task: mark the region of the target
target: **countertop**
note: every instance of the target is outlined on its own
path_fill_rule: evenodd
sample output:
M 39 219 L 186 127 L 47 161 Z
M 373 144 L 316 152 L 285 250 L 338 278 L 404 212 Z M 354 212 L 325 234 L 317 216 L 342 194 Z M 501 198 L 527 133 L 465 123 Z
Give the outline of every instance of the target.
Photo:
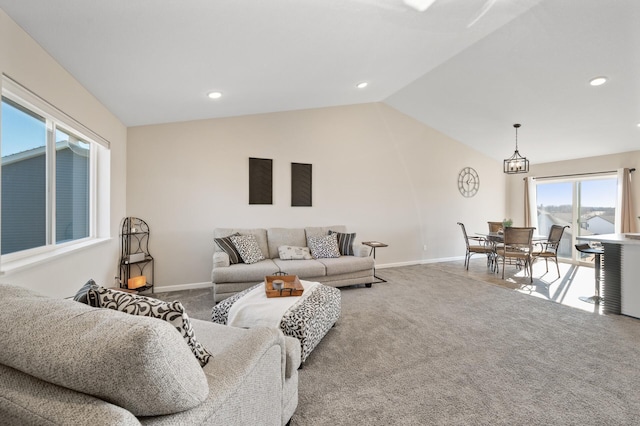
M 636 245 L 640 245 L 640 233 L 620 233 L 616 234 L 607 234 L 584 236 L 577 236 L 575 239 L 585 241 L 595 241 L 604 243 L 625 244 Z

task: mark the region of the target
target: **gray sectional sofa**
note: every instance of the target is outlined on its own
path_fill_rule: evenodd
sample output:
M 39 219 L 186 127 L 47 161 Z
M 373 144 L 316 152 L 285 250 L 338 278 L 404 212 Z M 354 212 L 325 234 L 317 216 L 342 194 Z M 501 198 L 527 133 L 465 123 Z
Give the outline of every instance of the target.
M 0 284 L 0 299 L 3 303 L 0 320 L 0 424 L 93 425 L 284 425 L 292 417 L 298 402 L 298 370 L 301 356 L 299 342 L 276 329 L 268 328 L 242 329 L 191 319 L 195 336 L 213 355 L 202 368 L 179 332 L 166 321 L 102 308 L 95 308 L 73 300 L 49 298 L 20 287 Z
M 338 287 L 359 284 L 371 285 L 375 280 L 374 273 L 374 260 L 369 255 L 370 248 L 357 243 L 353 245 L 354 255 L 344 255 L 337 258 L 323 258 L 300 260 L 282 260 L 279 256 L 279 247 L 284 246 L 307 247 L 307 237 L 325 235 L 331 232 L 346 233 L 346 227 L 341 225 L 323 227 L 251 229 L 231 228 L 214 228 L 214 238 L 224 238 L 236 233 L 243 235 L 254 235 L 265 259 L 253 264 L 240 263 L 231 264 L 227 253 L 214 243 L 212 278 L 214 293 L 214 299 L 216 303 L 230 296 L 248 288 L 264 280 L 266 276 L 279 272 L 283 272 L 310 281 L 316 281 L 329 286 Z

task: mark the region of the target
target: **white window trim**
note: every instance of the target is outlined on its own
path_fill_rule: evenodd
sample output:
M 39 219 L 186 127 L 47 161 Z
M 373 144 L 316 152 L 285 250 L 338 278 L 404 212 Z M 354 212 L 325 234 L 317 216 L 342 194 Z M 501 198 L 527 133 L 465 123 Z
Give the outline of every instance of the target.
M 51 249 L 35 254 L 31 251 L 40 249 L 38 248 L 27 251 L 31 254 L 10 260 L 3 259 L 1 265 L 0 276 L 6 276 L 56 259 L 90 247 L 103 244 L 112 240 L 112 238 L 85 238 L 85 239 L 64 244 L 58 246 L 54 249 Z M 4 258 L 11 255 L 3 255 Z
M 52 104 L 39 96 L 4 73 L 2 76 L 2 96 L 13 95 L 8 97 L 17 97 L 23 106 L 33 108 L 33 111 L 43 115 L 45 117 L 57 121 L 74 130 L 74 132 L 83 138 L 99 144 L 108 149 L 110 148 L 110 142 Z
M 52 129 L 47 128 L 47 138 L 53 138 L 55 143 L 55 131 L 57 127 L 95 145 L 95 149 L 91 149 L 90 160 L 90 191 L 95 195 L 90 200 L 89 214 L 90 218 L 89 237 L 54 245 L 55 223 L 50 223 L 51 219 L 55 220 L 55 208 L 48 200 L 47 205 L 47 218 L 48 226 L 45 246 L 7 254 L 0 256 L 0 275 L 5 275 L 52 260 L 61 256 L 98 244 L 110 241 L 110 237 L 99 237 L 97 203 L 102 194 L 98 194 L 98 151 L 100 147 L 110 149 L 110 142 L 82 124 L 50 103 L 5 74 L 2 74 L 2 86 L 1 95 L 40 115 L 46 119 L 55 123 Z M 47 163 L 47 178 L 48 182 L 47 197 L 55 190 L 55 180 L 51 177 L 55 169 L 55 155 L 48 155 L 52 160 Z M 55 151 L 55 144 L 47 143 L 48 147 Z

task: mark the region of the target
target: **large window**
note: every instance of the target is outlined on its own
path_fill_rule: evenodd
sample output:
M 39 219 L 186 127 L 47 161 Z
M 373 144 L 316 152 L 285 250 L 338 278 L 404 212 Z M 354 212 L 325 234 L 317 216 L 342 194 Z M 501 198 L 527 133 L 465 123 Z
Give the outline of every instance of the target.
M 581 236 L 614 233 L 616 228 L 617 184 L 617 176 L 614 174 L 601 176 L 548 181 L 541 180 L 536 182 L 536 195 L 538 227 L 538 234 L 547 235 L 551 226 L 555 224 L 562 225 L 569 225 L 564 234 L 558 253 L 559 257 L 584 261 L 592 261 L 592 259 L 574 249 L 574 245 L 579 242 L 576 237 Z
M 67 122 L 56 118 L 56 109 L 34 104 L 3 88 L 0 128 L 1 184 L 0 249 L 3 261 L 27 256 L 86 241 L 95 236 L 96 215 L 93 207 L 96 203 L 96 152 L 98 145 L 83 134 L 82 129 L 74 128 L 73 121 Z

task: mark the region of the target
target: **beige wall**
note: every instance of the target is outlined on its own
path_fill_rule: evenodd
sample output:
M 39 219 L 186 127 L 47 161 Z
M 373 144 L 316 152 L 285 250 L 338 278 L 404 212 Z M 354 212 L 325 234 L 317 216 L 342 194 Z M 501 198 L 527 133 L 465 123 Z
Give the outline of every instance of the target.
M 616 170 L 620 168 L 634 168 L 639 169 L 631 176 L 634 182 L 633 189 L 634 204 L 636 213 L 640 215 L 640 180 L 640 151 L 635 151 L 626 153 L 564 161 L 531 165 L 529 174 L 509 176 L 507 180 L 507 214 L 514 218 L 514 224 L 520 225 L 524 224 L 524 190 L 523 177 L 530 176 L 551 176 Z
M 9 76 L 111 142 L 111 154 L 107 164 L 110 168 L 111 179 L 99 178 L 98 185 L 110 195 L 99 202 L 98 209 L 109 214 L 103 214 L 102 236 L 117 236 L 120 219 L 125 215 L 126 149 L 126 127 L 102 105 L 0 9 L 0 71 Z M 52 296 L 70 296 L 91 277 L 98 282 L 111 286 L 117 272 L 118 240 L 114 237 L 111 241 L 65 255 L 35 266 L 5 274 L 0 277 L 0 282 L 20 285 L 32 288 Z
M 388 243 L 389 247 L 377 251 L 378 264 L 394 265 L 457 257 L 465 252 L 457 221 L 464 221 L 470 230 L 485 231 L 487 220 L 502 219 L 505 205 L 504 180 L 500 164 L 383 104 L 369 104 L 128 128 L 127 214 L 144 218 L 151 228 L 150 248 L 157 261 L 156 286 L 161 287 L 209 283 L 213 248 L 212 231 L 214 227 L 300 227 L 310 225 L 344 224 L 357 235 L 357 241 L 376 240 Z M 248 157 L 273 158 L 273 205 L 248 205 Z M 313 207 L 290 207 L 290 162 L 313 163 Z M 480 173 L 480 192 L 473 198 L 463 198 L 457 190 L 457 175 L 464 166 L 472 166 Z

